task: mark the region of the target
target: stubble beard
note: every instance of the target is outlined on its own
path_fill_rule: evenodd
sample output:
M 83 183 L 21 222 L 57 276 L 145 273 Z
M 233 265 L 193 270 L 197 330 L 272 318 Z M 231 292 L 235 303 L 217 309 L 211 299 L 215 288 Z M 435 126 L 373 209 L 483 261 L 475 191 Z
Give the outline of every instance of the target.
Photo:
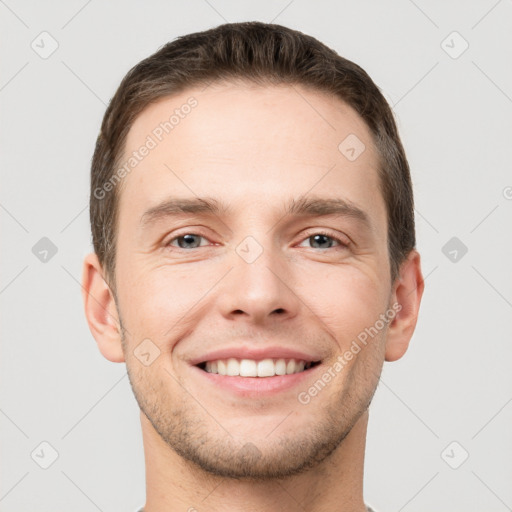
M 377 385 L 363 393 L 354 386 L 347 386 L 338 396 L 324 395 L 330 401 L 317 410 L 315 421 L 308 422 L 308 428 L 292 429 L 293 436 L 279 436 L 276 432 L 262 440 L 240 439 L 239 433 L 231 433 L 222 426 L 222 419 L 215 415 L 216 407 L 201 404 L 165 369 L 153 379 L 136 366 L 139 362 L 126 353 L 127 342 L 120 315 L 121 335 L 130 385 L 141 410 L 165 444 L 185 460 L 206 473 L 224 478 L 253 481 L 284 479 L 307 472 L 328 459 L 342 443 L 363 413 L 367 410 L 373 397 Z M 169 392 L 169 384 L 174 383 L 179 396 L 173 397 Z M 310 405 L 290 404 L 290 410 L 301 409 Z

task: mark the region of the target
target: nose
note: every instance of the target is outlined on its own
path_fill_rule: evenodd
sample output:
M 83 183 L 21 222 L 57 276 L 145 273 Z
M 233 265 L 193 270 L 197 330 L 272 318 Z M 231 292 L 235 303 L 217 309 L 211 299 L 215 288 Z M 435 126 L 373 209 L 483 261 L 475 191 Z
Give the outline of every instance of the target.
M 254 261 L 246 260 L 239 253 L 235 253 L 230 261 L 232 269 L 220 284 L 217 304 L 223 317 L 231 320 L 240 319 L 261 325 L 278 321 L 281 322 L 297 315 L 301 302 L 294 288 L 294 282 L 293 273 L 283 256 L 277 250 L 265 249 Z

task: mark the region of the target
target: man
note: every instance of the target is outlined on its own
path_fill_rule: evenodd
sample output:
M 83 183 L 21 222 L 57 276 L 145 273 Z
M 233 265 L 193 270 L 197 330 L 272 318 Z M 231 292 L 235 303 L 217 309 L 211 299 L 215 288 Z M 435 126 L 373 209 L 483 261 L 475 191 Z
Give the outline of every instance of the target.
M 225 24 L 212 30 L 180 37 L 134 67 L 123 80 L 105 114 L 92 163 L 90 213 L 95 252 L 85 258 L 83 280 L 85 310 L 90 328 L 104 357 L 113 362 L 125 362 L 133 391 L 140 407 L 146 468 L 146 512 L 182 511 L 364 511 L 363 468 L 368 411 L 385 360 L 393 361 L 404 355 L 416 324 L 423 287 L 419 255 L 415 248 L 413 197 L 408 165 L 389 106 L 367 73 L 313 38 L 281 26 L 256 23 Z

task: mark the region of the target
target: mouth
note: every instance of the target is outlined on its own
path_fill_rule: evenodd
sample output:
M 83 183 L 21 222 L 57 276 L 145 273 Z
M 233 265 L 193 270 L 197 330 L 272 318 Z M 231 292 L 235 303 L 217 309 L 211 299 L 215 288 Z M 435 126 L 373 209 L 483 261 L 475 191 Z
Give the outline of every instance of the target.
M 194 366 L 208 373 L 231 377 L 254 378 L 263 378 L 292 375 L 305 372 L 321 363 L 321 361 L 307 361 L 299 359 L 286 359 L 282 358 L 274 359 L 269 358 L 257 360 L 253 359 L 245 359 L 229 358 L 202 362 Z
M 287 399 L 292 398 L 294 393 L 306 388 L 323 372 L 325 360 L 318 349 L 314 351 L 292 346 L 276 345 L 257 346 L 239 341 L 236 345 L 221 347 L 206 353 L 191 358 L 187 361 L 191 370 L 191 377 L 196 383 L 198 392 L 208 394 L 210 389 L 212 393 L 218 393 L 223 397 L 230 397 L 249 398 L 259 400 L 283 397 Z
M 221 391 L 223 398 L 228 393 L 232 396 L 237 396 L 242 399 L 271 399 L 272 397 L 287 396 L 291 397 L 290 393 L 298 393 L 299 390 L 306 389 L 322 370 L 322 361 L 307 361 L 303 359 L 290 359 L 286 358 L 270 359 L 246 359 L 228 358 L 205 361 L 189 366 L 198 380 L 198 385 L 202 393 L 207 393 L 209 389 Z

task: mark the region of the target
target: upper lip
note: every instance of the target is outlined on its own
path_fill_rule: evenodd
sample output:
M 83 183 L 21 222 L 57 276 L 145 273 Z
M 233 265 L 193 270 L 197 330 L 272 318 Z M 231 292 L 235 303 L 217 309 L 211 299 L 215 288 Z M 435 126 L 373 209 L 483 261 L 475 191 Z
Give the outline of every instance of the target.
M 321 360 L 321 356 L 315 355 L 292 348 L 274 346 L 262 348 L 242 346 L 228 347 L 215 350 L 194 358 L 189 361 L 191 365 L 197 365 L 208 361 L 223 360 L 231 358 L 259 360 L 266 359 L 290 359 L 303 360 L 306 362 L 316 362 Z

